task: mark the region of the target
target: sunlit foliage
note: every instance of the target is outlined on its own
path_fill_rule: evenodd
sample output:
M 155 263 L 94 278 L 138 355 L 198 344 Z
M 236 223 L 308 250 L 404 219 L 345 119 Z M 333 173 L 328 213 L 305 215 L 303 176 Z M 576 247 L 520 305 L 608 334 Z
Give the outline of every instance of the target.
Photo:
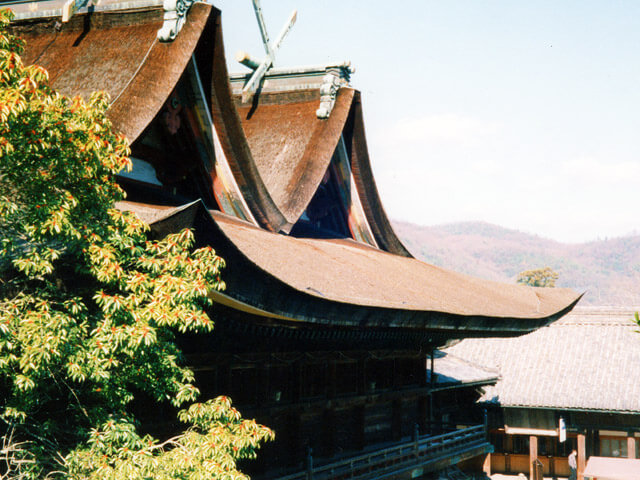
M 188 229 L 155 242 L 147 238 L 148 227 L 133 214 L 116 210 L 113 204 L 125 196 L 113 178 L 119 170 L 131 168 L 127 141 L 113 131 L 106 114 L 110 99 L 104 93 L 96 93 L 88 100 L 62 97 L 49 87 L 47 71 L 37 66 L 24 66 L 20 58 L 23 42 L 6 32 L 12 13 L 2 9 L 0 17 L 0 415 L 4 442 L 12 445 L 0 471 L 15 478 L 42 478 L 46 476 L 105 479 L 244 478 L 236 468 L 236 459 L 253 457 L 260 442 L 273 436 L 272 431 L 249 420 L 243 420 L 226 396 L 198 404 L 193 372 L 182 364 L 181 354 L 174 341 L 176 332 L 209 332 L 214 326 L 205 309 L 211 305 L 207 292 L 225 288 L 220 276 L 224 261 L 209 247 L 194 250 L 194 232 Z M 130 406 L 136 394 L 183 409 L 178 416 L 185 425 L 185 432 L 162 442 L 139 433 Z
M 545 268 L 530 270 L 519 273 L 517 279 L 517 283 L 519 283 L 534 287 L 555 287 L 555 283 L 559 276 L 560 275 L 549 267 L 545 267 Z

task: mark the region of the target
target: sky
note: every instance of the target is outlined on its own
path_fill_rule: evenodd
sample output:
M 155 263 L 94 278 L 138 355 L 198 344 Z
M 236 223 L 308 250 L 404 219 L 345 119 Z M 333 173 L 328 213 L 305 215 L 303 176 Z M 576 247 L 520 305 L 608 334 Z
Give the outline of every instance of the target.
M 564 242 L 578 243 L 640 232 L 639 198 L 640 164 L 640 1 L 626 1 L 406 0 L 399 2 L 353 0 L 329 1 L 261 0 L 269 35 L 275 38 L 293 9 L 298 9 L 298 19 L 276 56 L 276 66 L 285 67 L 349 60 L 356 69 L 351 84 L 362 92 L 365 125 L 370 156 L 380 195 L 389 217 L 422 225 L 432 225 L 463 221 L 484 221 Z M 245 70 L 233 58 L 240 49 L 261 58 L 264 52 L 251 0 L 212 0 L 222 11 L 223 34 L 230 72 Z

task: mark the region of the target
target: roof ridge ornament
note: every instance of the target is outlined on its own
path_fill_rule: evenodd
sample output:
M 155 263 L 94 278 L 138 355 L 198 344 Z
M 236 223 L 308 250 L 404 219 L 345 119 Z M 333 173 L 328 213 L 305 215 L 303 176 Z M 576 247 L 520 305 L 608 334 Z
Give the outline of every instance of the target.
M 157 37 L 160 41 L 165 42 L 173 41 L 176 37 L 186 22 L 187 12 L 195 1 L 196 0 L 164 0 L 163 4 L 164 14 L 164 23 L 157 33 Z
M 323 83 L 320 88 L 320 105 L 316 112 L 317 119 L 328 119 L 335 104 L 336 98 L 340 87 L 349 85 L 351 73 L 354 73 L 355 71 L 350 62 L 344 62 L 344 64 L 335 66 L 326 66 L 326 73 L 323 78 Z
M 271 42 L 269 38 L 260 4 L 260 0 L 252 0 L 255 13 L 266 54 L 266 57 L 260 62 L 253 59 L 247 54 L 243 52 L 238 52 L 236 58 L 239 62 L 254 70 L 253 74 L 244 87 L 242 91 L 242 101 L 246 102 L 257 89 L 266 73 L 275 64 L 275 54 L 281 45 L 284 39 L 295 23 L 297 18 L 297 10 L 294 9 L 275 41 Z

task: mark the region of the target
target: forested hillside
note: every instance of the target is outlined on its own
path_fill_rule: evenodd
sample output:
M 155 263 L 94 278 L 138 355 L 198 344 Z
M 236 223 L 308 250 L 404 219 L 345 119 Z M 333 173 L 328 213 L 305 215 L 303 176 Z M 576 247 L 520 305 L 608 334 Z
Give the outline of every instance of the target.
M 595 305 L 640 305 L 640 236 L 630 236 L 578 244 L 567 244 L 481 222 L 468 222 L 426 227 L 403 222 L 394 222 L 394 228 L 411 252 L 417 257 L 433 264 L 487 279 L 513 282 L 520 271 L 548 266 L 559 273 L 558 287 L 569 287 L 581 292 L 587 292 L 581 303 Z

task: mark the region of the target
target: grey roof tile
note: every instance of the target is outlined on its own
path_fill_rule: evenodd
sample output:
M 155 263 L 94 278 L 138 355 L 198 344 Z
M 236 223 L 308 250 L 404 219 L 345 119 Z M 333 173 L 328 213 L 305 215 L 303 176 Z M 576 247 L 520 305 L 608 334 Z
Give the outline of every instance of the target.
M 491 384 L 496 382 L 499 375 L 498 370 L 479 366 L 452 354 L 440 350 L 436 350 L 434 359 L 435 381 L 436 388 L 454 386 Z M 427 380 L 431 382 L 431 374 L 430 361 L 427 359 Z
M 627 412 L 640 412 L 640 329 L 633 319 L 633 309 L 578 307 L 572 312 L 549 326 L 520 337 L 504 338 L 466 339 L 444 350 L 475 364 L 499 369 L 500 379 L 494 387 L 487 387 L 481 401 L 496 402 L 504 406 L 543 407 L 547 408 L 601 410 Z

